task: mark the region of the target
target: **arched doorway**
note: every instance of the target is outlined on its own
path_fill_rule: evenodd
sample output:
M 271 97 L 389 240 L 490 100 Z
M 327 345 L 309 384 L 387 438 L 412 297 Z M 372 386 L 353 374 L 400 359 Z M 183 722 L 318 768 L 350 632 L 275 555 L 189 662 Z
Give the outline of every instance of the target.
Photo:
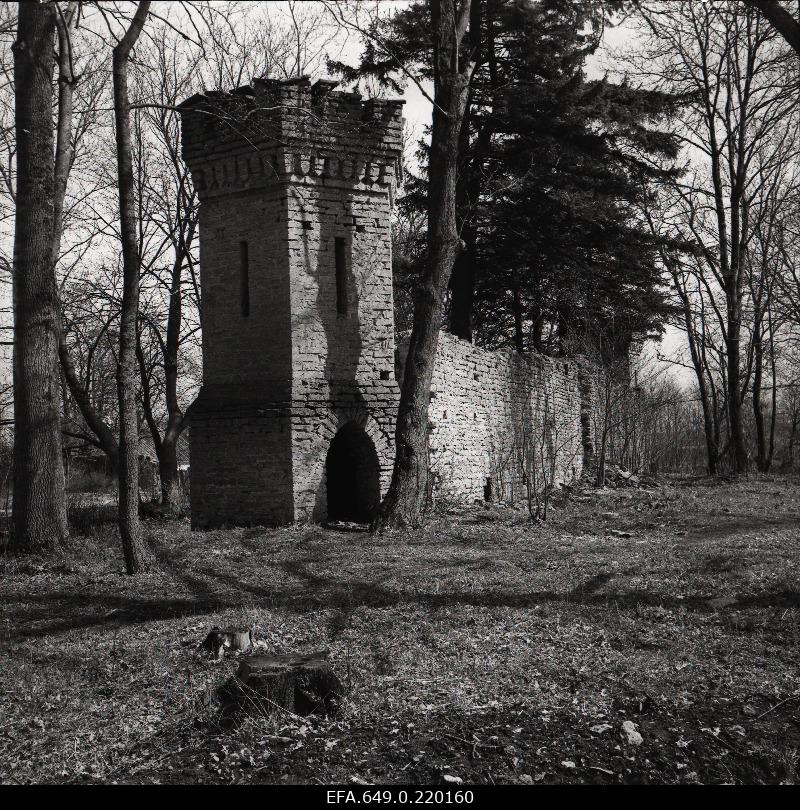
M 378 457 L 373 442 L 362 427 L 350 421 L 338 431 L 331 443 L 326 460 L 327 520 L 366 523 L 371 521 L 380 502 L 380 473 Z

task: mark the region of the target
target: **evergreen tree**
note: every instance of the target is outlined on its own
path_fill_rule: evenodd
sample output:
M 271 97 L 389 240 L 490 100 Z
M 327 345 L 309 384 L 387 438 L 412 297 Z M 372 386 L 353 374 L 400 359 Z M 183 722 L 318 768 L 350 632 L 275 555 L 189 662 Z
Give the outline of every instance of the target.
M 488 345 L 514 344 L 521 350 L 534 347 L 541 351 L 561 352 L 575 335 L 587 332 L 623 349 L 631 333 L 658 329 L 665 310 L 653 238 L 634 216 L 649 183 L 660 175 L 653 158 L 677 155 L 677 144 L 669 134 L 650 127 L 677 100 L 606 81 L 587 82 L 583 68 L 586 57 L 597 47 L 603 20 L 592 16 L 597 5 L 581 0 L 485 0 L 474 7 L 481 24 L 470 28 L 476 62 L 460 140 L 457 204 L 462 247 L 451 278 L 448 325 L 453 334 Z M 399 92 L 399 65 L 412 66 L 424 77 L 429 71 L 430 55 L 426 49 L 427 4 L 418 2 L 393 17 L 375 39 L 385 44 L 381 50 L 368 37 L 359 67 L 330 64 L 347 82 L 370 76 L 392 92 Z M 406 288 L 426 256 L 423 245 L 398 259 L 399 285 Z M 425 209 L 425 177 L 412 179 L 403 205 Z M 606 12 L 625 4 L 605 4 Z
M 542 352 L 561 353 L 579 336 L 624 352 L 631 335 L 659 329 L 666 310 L 658 260 L 658 244 L 635 212 L 645 202 L 649 184 L 663 177 L 658 158 L 677 156 L 678 144 L 673 136 L 652 126 L 678 100 L 603 80 L 587 82 L 583 67 L 587 54 L 596 46 L 592 33 L 582 33 L 585 23 L 578 6 L 570 0 L 545 0 L 536 4 L 518 3 L 507 5 L 504 20 L 504 88 L 498 96 L 498 132 L 488 166 L 490 178 L 478 217 L 481 234 L 477 241 L 477 266 L 492 270 L 478 274 L 476 322 L 481 341 L 492 344 L 512 343 L 522 350 L 532 346 Z

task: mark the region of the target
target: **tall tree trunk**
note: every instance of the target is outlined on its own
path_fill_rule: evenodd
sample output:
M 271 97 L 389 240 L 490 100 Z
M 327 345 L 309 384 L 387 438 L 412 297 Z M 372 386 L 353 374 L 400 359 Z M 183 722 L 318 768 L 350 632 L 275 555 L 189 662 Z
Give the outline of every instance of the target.
M 53 549 L 68 536 L 60 419 L 60 384 L 57 355 L 57 340 L 59 317 L 52 251 L 54 212 L 54 144 L 52 119 L 55 17 L 53 5 L 36 2 L 19 3 L 17 39 L 13 47 L 15 86 L 15 127 L 17 150 L 17 187 L 13 274 L 14 341 L 13 381 L 14 385 L 14 493 L 12 515 L 14 548 L 26 551 Z
M 518 277 L 515 271 L 512 282 L 513 290 L 514 337 L 514 342 L 517 352 L 524 353 L 525 349 L 524 332 L 523 308 L 520 285 Z
M 754 322 L 753 345 L 754 358 L 752 392 L 752 404 L 756 436 L 756 463 L 759 471 L 765 472 L 768 465 L 767 458 L 768 454 L 765 424 L 762 401 L 763 369 L 763 331 L 762 316 L 757 314 Z
M 707 468 L 709 476 L 717 476 L 719 465 L 719 434 L 717 422 L 714 415 L 715 411 L 714 406 L 710 401 L 704 377 L 699 387 L 703 417 L 704 431 L 706 443 L 707 463 Z
M 456 185 L 460 134 L 474 62 L 460 53 L 470 14 L 470 0 L 463 0 L 457 7 L 456 0 L 430 0 L 433 40 L 434 102 L 429 166 L 428 219 L 428 240 L 429 263 L 422 278 L 415 306 L 414 319 L 402 385 L 396 430 L 396 455 L 391 483 L 373 525 L 373 530 L 418 524 L 424 509 L 428 475 L 427 462 L 428 414 L 431 381 L 446 291 L 460 242 L 456 222 Z
M 777 374 L 774 339 L 775 337 L 775 332 L 772 318 L 771 309 L 768 309 L 768 321 L 772 388 L 771 395 L 771 406 L 770 429 L 768 449 L 765 461 L 765 466 L 764 473 L 769 471 L 774 458 L 775 442 L 775 435 L 777 420 Z
M 55 15 L 59 44 L 58 55 L 59 82 L 55 172 L 53 239 L 52 244 L 52 259 L 55 266 L 59 256 L 63 230 L 63 212 L 67 185 L 74 159 L 73 131 L 72 126 L 74 88 L 76 80 L 73 69 L 71 30 L 74 26 L 78 8 L 77 0 L 71 0 L 64 15 Z M 92 404 L 91 398 L 80 382 L 65 338 L 59 305 L 58 354 L 66 384 L 86 423 L 96 436 L 100 447 L 106 454 L 115 476 L 118 468 L 118 444 L 112 432 Z
M 65 14 L 55 13 L 55 19 L 58 35 L 58 101 L 57 134 L 55 148 L 54 177 L 54 204 L 52 250 L 52 262 L 55 267 L 59 257 L 63 229 L 64 207 L 67 185 L 74 158 L 72 119 L 75 78 L 73 71 L 70 28 L 77 12 L 77 3 L 73 0 L 68 6 Z
M 475 294 L 478 267 L 477 254 L 478 234 L 476 224 L 476 210 L 484 185 L 484 166 L 496 122 L 493 116 L 483 115 L 479 122 L 474 143 L 472 139 L 475 118 L 472 114 L 475 101 L 471 91 L 468 96 L 459 139 L 459 166 L 456 191 L 457 218 L 460 224 L 463 247 L 455 261 L 450 282 L 451 293 L 449 329 L 452 334 L 472 342 Z M 497 74 L 493 20 L 493 0 L 473 0 L 470 8 L 469 43 L 475 67 L 488 63 L 492 99 L 496 90 Z
M 123 268 L 123 287 L 119 343 L 118 387 L 120 432 L 119 449 L 119 527 L 127 573 L 136 574 L 145 566 L 146 557 L 138 513 L 139 503 L 139 453 L 137 399 L 137 324 L 139 289 L 139 265 L 137 239 L 137 220 L 131 145 L 130 108 L 127 79 L 129 55 L 141 32 L 149 10 L 150 0 L 142 0 L 138 5 L 134 18 L 123 38 L 114 48 L 112 65 Z
M 738 140 L 737 151 L 737 172 L 730 192 L 730 256 L 724 276 L 728 323 L 726 336 L 728 413 L 733 471 L 737 473 L 747 472 L 749 459 L 744 430 L 743 409 L 743 399 L 746 385 L 741 368 L 741 335 L 744 270 L 744 258 L 748 220 L 748 207 L 741 190 L 744 183 L 744 160 L 739 154 L 742 143 L 741 131 L 737 131 Z
M 790 429 L 787 446 L 787 459 L 784 465 L 790 472 L 794 466 L 794 447 L 800 424 L 800 411 L 796 406 L 792 413 Z
M 733 471 L 737 473 L 746 472 L 748 465 L 748 454 L 745 441 L 742 411 L 741 358 L 741 297 L 735 292 L 728 292 L 728 329 L 726 342 L 727 362 L 727 391 L 729 428 Z
M 719 456 L 719 444 L 718 425 L 715 416 L 716 411 L 715 398 L 709 388 L 706 376 L 707 365 L 703 348 L 699 343 L 693 322 L 692 311 L 692 302 L 674 265 L 669 265 L 674 284 L 682 304 L 684 324 L 692 362 L 696 377 L 702 410 L 707 458 L 707 468 L 709 475 L 716 476 L 718 472 Z
M 458 143 L 458 157 L 455 199 L 457 226 L 461 232 L 462 246 L 455 259 L 449 281 L 450 297 L 449 329 L 451 333 L 467 341 L 472 341 L 472 316 L 475 280 L 475 253 L 477 237 L 472 220 L 470 193 L 474 184 L 473 174 L 477 174 L 470 165 L 472 93 L 468 93 L 467 101 L 461 124 Z M 472 9 L 473 13 L 478 5 L 476 2 Z

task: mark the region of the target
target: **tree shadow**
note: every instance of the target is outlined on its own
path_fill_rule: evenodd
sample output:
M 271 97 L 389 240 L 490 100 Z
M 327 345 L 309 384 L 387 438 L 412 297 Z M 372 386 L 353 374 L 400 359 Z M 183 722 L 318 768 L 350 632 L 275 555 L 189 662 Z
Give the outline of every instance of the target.
M 769 518 L 756 515 L 730 516 L 722 516 L 704 515 L 702 520 L 709 521 L 713 520 L 713 524 L 704 523 L 701 527 L 693 527 L 687 524 L 689 517 L 682 521 L 676 521 L 676 526 L 682 524 L 689 532 L 688 539 L 693 540 L 713 541 L 743 533 L 767 529 L 795 528 L 800 520 L 800 516 L 790 514 L 777 518 Z
M 44 594 L 29 593 L 1 599 L 0 603 L 16 603 L 20 600 L 26 603 L 35 603 L 34 609 L 26 605 L 24 612 L 14 617 L 19 627 L 9 632 L 8 639 L 15 640 L 50 636 L 78 629 L 105 628 L 198 615 L 236 606 L 221 600 L 205 600 L 194 597 L 149 599 L 122 595 L 100 594 L 89 597 L 83 593 L 71 591 L 55 591 Z M 49 620 L 43 627 L 29 627 L 30 624 Z M 94 610 L 90 613 L 84 613 L 88 605 Z M 60 614 L 63 618 L 52 618 Z
M 422 569 L 419 580 L 394 560 L 372 566 L 369 577 L 351 575 L 338 564 L 339 556 L 344 564 L 353 543 L 338 541 L 334 548 L 312 540 L 297 544 L 295 557 L 270 561 L 248 559 L 248 574 L 205 561 L 198 565 L 166 544 L 155 541 L 150 545 L 157 561 L 172 582 L 188 591 L 186 596 L 94 593 L 64 587 L 44 593 L 29 587 L 8 596 L 0 594 L 0 604 L 10 621 L 6 639 L 40 638 L 78 629 L 103 628 L 207 614 L 233 608 L 260 606 L 299 613 L 328 609 L 386 608 L 401 605 L 416 605 L 431 610 L 455 606 L 526 609 L 549 603 L 594 608 L 609 606 L 633 611 L 642 606 L 703 613 L 731 612 L 754 608 L 782 609 L 800 607 L 800 590 L 779 582 L 767 591 L 738 595 L 736 601 L 719 609 L 710 604 L 707 595 L 688 596 L 631 587 L 614 587 L 614 580 L 633 573 L 633 568 L 614 572 L 600 570 L 571 587 L 522 590 L 488 578 L 484 587 L 452 587 L 452 571 L 481 571 L 492 567 L 492 558 L 465 556 L 434 561 Z M 728 563 L 727 555 L 711 555 L 699 573 Z

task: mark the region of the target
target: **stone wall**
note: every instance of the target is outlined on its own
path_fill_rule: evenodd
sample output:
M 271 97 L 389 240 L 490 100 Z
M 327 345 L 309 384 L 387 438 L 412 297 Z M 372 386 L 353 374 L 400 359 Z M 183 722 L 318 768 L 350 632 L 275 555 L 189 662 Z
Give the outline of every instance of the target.
M 567 484 L 581 474 L 584 454 L 581 420 L 582 397 L 579 382 L 579 365 L 576 361 L 556 360 L 540 355 L 521 355 L 512 350 L 488 351 L 442 331 L 439 338 L 433 377 L 429 413 L 429 449 L 432 486 L 439 496 L 459 501 L 483 499 L 517 501 L 526 497 L 526 481 L 541 481 L 543 477 Z M 408 343 L 402 342 L 397 357 L 405 358 Z M 402 377 L 402 365 L 397 369 L 398 379 Z
M 394 377 L 394 335 L 390 217 L 402 146 L 402 102 L 379 100 L 363 102 L 358 94 L 334 91 L 332 82 L 260 80 L 231 92 L 193 96 L 182 105 L 183 150 L 201 201 L 200 240 L 204 382 L 193 417 L 191 495 L 193 525 L 280 523 L 296 520 L 324 520 L 327 515 L 326 456 L 335 434 L 346 425 L 354 425 L 367 436 L 377 457 L 381 494 L 387 488 L 393 462 L 393 436 L 399 390 Z
M 262 80 L 228 93 L 202 93 L 181 104 L 183 151 L 200 199 L 200 259 L 204 381 L 191 419 L 191 505 L 193 526 L 271 524 L 328 517 L 327 462 L 338 476 L 330 491 L 337 516 L 347 513 L 346 481 L 363 518 L 365 498 L 386 493 L 394 461 L 394 433 L 399 393 L 395 365 L 390 217 L 402 148 L 401 102 L 361 99 L 358 94 L 337 92 L 330 81 L 312 83 L 303 77 L 290 81 Z M 582 470 L 581 395 L 576 364 L 507 352 L 488 352 L 444 333 L 440 337 L 430 408 L 430 461 L 434 485 L 442 495 L 456 499 L 521 499 L 532 477 L 569 481 Z M 370 483 L 347 478 L 355 470 L 369 471 Z

